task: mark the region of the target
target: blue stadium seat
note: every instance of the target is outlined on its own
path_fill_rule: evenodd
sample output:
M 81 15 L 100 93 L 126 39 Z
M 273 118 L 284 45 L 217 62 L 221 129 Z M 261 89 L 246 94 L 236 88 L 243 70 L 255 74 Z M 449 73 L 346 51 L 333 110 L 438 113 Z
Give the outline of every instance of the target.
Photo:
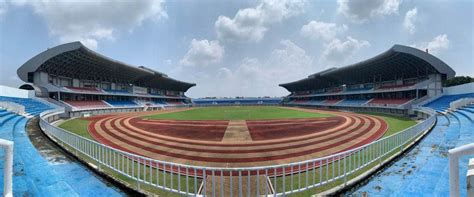
M 155 104 L 160 105 L 166 105 L 168 104 L 163 101 L 154 101 Z
M 20 98 L 8 97 L 0 96 L 0 101 L 12 102 L 25 106 L 25 112 L 33 116 L 39 115 L 42 112 L 51 109 L 51 107 L 43 103 L 30 98 Z
M 462 98 L 474 98 L 474 93 L 470 93 L 466 94 L 448 95 L 442 96 L 424 105 L 423 106 L 435 109 L 436 110 L 443 111 L 449 108 L 449 104 L 454 101 L 458 100 Z
M 232 105 L 236 104 L 245 105 L 269 104 L 277 104 L 281 102 L 281 98 L 267 98 L 263 99 L 255 98 L 242 98 L 238 99 L 193 99 L 192 103 L 199 105 Z
M 350 99 L 346 99 L 342 101 L 337 104 L 339 106 L 359 106 L 368 102 L 371 99 L 356 99 L 352 100 Z
M 117 100 L 106 100 L 107 103 L 115 107 L 123 107 L 138 106 L 137 103 L 134 102 L 130 100 L 119 101 Z
M 100 196 L 125 196 L 121 192 L 115 190 L 105 183 L 80 163 L 66 160 L 68 162 L 59 162 L 51 161 L 42 155 L 31 142 L 29 137 L 25 130 L 28 119 L 29 118 L 0 109 L 0 138 L 12 141 L 14 142 L 13 167 L 13 196 L 91 196 L 95 195 Z M 40 113 L 42 109 L 49 109 L 49 107 L 45 107 L 43 103 L 30 99 L 4 97 L 0 97 L 0 101 L 10 101 L 25 104 L 25 107 L 35 107 L 36 113 Z M 3 177 L 3 163 L 0 159 L 0 177 Z M 4 158 L 4 151 L 0 151 L 0 158 Z M 0 178 L 0 185 L 3 185 L 3 178 Z M 0 193 L 3 193 L 3 187 L 0 187 Z
M 108 89 L 104 91 L 106 91 L 106 92 L 114 94 L 132 94 L 127 90 L 114 90 Z

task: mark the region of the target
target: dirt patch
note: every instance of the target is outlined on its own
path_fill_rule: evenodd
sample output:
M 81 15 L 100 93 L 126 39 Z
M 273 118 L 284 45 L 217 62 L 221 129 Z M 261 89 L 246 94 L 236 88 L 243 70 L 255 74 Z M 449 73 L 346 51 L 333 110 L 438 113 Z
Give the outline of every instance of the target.
M 64 152 L 57 148 L 55 144 L 54 144 L 45 136 L 41 130 L 38 125 L 38 118 L 34 118 L 29 121 L 28 120 L 26 127 L 26 131 L 31 142 L 35 147 L 41 155 L 42 157 L 46 158 L 49 162 L 54 163 L 68 163 L 72 162 L 72 160 L 66 156 Z
M 375 186 L 374 189 L 378 191 L 381 191 L 382 189 L 382 187 L 380 186 Z

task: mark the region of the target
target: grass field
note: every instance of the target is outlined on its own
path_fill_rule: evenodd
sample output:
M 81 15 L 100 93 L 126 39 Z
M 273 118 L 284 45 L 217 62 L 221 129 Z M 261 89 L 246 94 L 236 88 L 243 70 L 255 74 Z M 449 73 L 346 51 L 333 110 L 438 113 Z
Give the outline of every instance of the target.
M 272 119 L 304 118 L 310 118 L 329 117 L 333 115 L 326 114 L 306 112 L 296 110 L 277 107 L 267 106 L 247 106 L 243 107 L 237 106 L 232 106 L 230 107 L 211 107 L 195 108 L 185 111 L 170 113 L 160 114 L 145 116 L 146 118 L 155 119 L 162 119 L 185 120 L 249 120 Z
M 375 116 L 381 118 L 387 122 L 388 128 L 386 132 L 384 133 L 383 137 L 389 136 L 402 130 L 410 127 L 416 124 L 416 121 L 413 120 L 407 117 L 391 115 L 387 114 L 377 113 L 364 113 L 362 114 L 367 114 Z
M 85 120 L 80 118 L 76 118 L 76 119 L 69 120 L 59 125 L 59 127 L 66 130 L 79 135 L 86 138 L 93 140 L 95 139 L 89 134 L 88 129 L 89 120 Z

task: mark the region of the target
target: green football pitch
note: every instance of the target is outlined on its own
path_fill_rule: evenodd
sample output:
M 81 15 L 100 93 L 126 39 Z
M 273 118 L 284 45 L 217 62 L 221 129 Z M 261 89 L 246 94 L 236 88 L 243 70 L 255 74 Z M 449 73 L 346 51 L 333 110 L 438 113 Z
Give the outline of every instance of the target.
M 229 107 L 211 107 L 193 108 L 189 110 L 169 113 L 150 115 L 144 118 L 157 119 L 189 120 L 250 120 L 273 119 L 305 118 L 312 118 L 329 117 L 333 115 L 319 113 L 305 112 L 297 110 L 285 108 L 268 106 L 233 106 Z

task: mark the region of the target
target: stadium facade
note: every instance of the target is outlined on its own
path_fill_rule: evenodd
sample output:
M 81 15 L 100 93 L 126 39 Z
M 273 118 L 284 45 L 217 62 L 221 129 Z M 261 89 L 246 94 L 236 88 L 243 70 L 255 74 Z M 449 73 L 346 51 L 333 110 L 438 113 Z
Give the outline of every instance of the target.
M 73 111 L 96 108 L 112 108 L 117 107 L 132 108 L 153 107 L 185 106 L 190 103 L 190 99 L 185 96 L 185 92 L 196 84 L 181 81 L 168 77 L 167 75 L 143 66 L 136 67 L 108 58 L 89 49 L 79 42 L 73 42 L 54 47 L 43 52 L 30 59 L 16 71 L 21 80 L 27 83 L 22 88 L 35 90 L 36 96 L 46 98 L 55 103 L 64 106 Z
M 282 100 L 281 98 L 276 98 L 265 97 L 261 98 L 209 98 L 193 99 L 193 104 L 196 106 L 221 106 L 240 105 L 278 105 L 280 104 Z
M 432 98 L 436 98 L 443 93 L 442 81 L 448 79 L 455 77 L 455 71 L 442 61 L 429 53 L 411 47 L 400 45 L 394 45 L 393 47 L 379 55 L 364 61 L 351 65 L 339 68 L 333 68 L 311 75 L 304 79 L 279 85 L 285 88 L 291 93 L 285 100 L 285 104 L 289 105 L 310 106 L 316 106 L 332 108 L 342 108 L 354 110 L 363 109 L 363 110 L 376 109 L 384 111 L 388 110 L 398 113 L 406 113 L 413 105 L 418 104 Z

